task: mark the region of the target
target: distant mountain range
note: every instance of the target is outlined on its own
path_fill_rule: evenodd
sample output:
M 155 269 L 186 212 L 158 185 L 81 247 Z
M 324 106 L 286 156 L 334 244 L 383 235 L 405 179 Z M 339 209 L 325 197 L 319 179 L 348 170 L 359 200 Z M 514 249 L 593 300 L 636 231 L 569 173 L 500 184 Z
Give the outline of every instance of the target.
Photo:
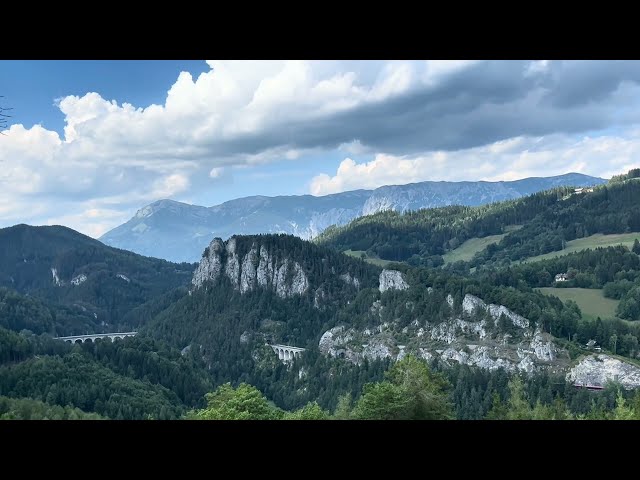
M 266 197 L 254 196 L 236 199 L 211 207 L 191 205 L 170 200 L 160 200 L 140 209 L 133 218 L 103 235 L 100 240 L 108 245 L 132 251 L 144 255 L 180 262 L 193 262 L 199 260 L 205 247 L 216 237 L 226 239 L 235 234 L 288 233 L 307 239 L 313 238 L 332 225 L 343 225 L 358 217 L 386 210 L 405 211 L 452 205 L 474 206 L 517 198 L 559 186 L 582 187 L 606 183 L 605 179 L 574 173 L 551 177 L 533 177 L 509 182 L 436 182 L 430 181 L 404 185 L 385 186 L 372 190 L 359 190 L 317 197 L 311 195 Z

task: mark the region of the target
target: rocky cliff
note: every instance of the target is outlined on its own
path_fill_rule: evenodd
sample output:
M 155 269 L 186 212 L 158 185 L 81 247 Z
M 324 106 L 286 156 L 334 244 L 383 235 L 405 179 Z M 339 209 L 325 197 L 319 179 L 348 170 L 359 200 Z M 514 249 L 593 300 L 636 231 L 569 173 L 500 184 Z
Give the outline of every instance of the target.
M 404 278 L 401 272 L 394 270 L 390 270 L 384 269 L 381 273 L 379 277 L 379 291 L 382 292 L 392 289 L 395 290 L 403 290 L 409 287 Z
M 566 377 L 568 381 L 570 381 L 577 385 L 593 387 L 604 387 L 608 382 L 613 381 L 619 382 L 625 389 L 634 389 L 640 387 L 640 368 L 629 363 L 624 362 L 605 354 L 597 354 L 584 357 L 577 365 L 570 370 Z
M 193 276 L 192 284 L 196 290 L 209 281 L 215 281 L 222 275 L 227 277 L 235 289 L 243 293 L 253 290 L 258 287 L 272 289 L 281 299 L 303 294 L 309 289 L 309 280 L 301 265 L 287 257 L 277 257 L 270 252 L 268 247 L 256 241 L 252 245 L 249 251 L 243 255 L 238 254 L 236 238 L 232 237 L 225 243 L 219 238 L 214 238 L 205 252 Z
M 529 373 L 546 369 L 554 372 L 566 370 L 569 365 L 568 353 L 554 344 L 552 337 L 530 324 L 529 320 L 501 305 L 487 304 L 480 298 L 467 294 L 460 305 L 456 305 L 451 294 L 436 296 L 432 287 L 428 291 L 430 297 L 443 299 L 452 312 L 446 320 L 416 318 L 403 328 L 398 320 L 382 321 L 384 308 L 380 300 L 375 301 L 370 308 L 370 326 L 359 330 L 342 324 L 324 332 L 319 340 L 319 348 L 322 353 L 334 357 L 341 357 L 359 365 L 364 359 L 387 358 L 398 360 L 409 352 L 426 359 L 438 357 L 447 364 L 455 362 L 492 370 L 503 368 L 511 372 L 521 371 Z M 409 288 L 398 272 L 385 270 L 380 277 L 380 291 L 389 288 Z M 506 334 L 500 320 L 512 324 Z M 406 302 L 405 309 L 412 310 L 411 302 Z

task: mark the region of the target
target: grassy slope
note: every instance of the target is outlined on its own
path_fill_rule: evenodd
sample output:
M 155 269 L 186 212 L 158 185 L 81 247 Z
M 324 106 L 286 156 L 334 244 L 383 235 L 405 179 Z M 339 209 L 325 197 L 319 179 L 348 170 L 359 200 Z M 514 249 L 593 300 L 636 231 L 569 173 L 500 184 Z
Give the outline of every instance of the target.
M 640 240 L 640 233 L 636 232 L 635 233 L 615 234 L 604 235 L 602 234 L 597 234 L 587 237 L 574 240 L 567 242 L 565 249 L 560 251 L 552 252 L 523 260 L 522 263 L 543 260 L 556 257 L 591 248 L 592 249 L 599 247 L 606 247 L 619 245 L 623 245 L 630 249 L 636 238 Z
M 507 234 L 499 234 L 497 235 L 493 235 L 482 238 L 473 238 L 466 241 L 464 243 L 454 250 L 447 252 L 443 257 L 445 263 L 450 263 L 460 261 L 470 261 L 477 252 L 481 251 L 489 245 L 492 244 L 497 243 Z
M 361 254 L 365 254 L 364 260 L 367 262 L 380 267 L 385 267 L 391 263 L 397 263 L 390 261 L 368 256 L 365 251 L 359 251 L 347 250 L 343 252 L 343 253 L 352 257 L 361 258 Z
M 543 294 L 554 295 L 564 301 L 572 300 L 577 303 L 581 310 L 585 319 L 594 319 L 598 316 L 602 318 L 611 318 L 615 317 L 616 308 L 619 302 L 618 300 L 610 299 L 603 296 L 603 291 L 599 289 L 571 288 L 560 288 L 547 287 L 539 289 Z
M 497 243 L 509 233 L 522 227 L 521 225 L 513 225 L 505 227 L 505 233 L 481 238 L 473 238 L 466 241 L 464 243 L 454 250 L 447 252 L 443 257 L 445 263 L 449 263 L 459 261 L 470 261 L 476 253 L 481 251 L 491 244 Z

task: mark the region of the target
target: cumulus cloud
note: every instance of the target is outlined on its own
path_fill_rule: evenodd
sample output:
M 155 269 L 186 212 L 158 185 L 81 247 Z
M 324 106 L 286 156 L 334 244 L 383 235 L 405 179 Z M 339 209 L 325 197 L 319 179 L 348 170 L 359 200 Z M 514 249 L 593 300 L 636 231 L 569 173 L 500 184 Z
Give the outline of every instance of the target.
M 574 172 L 609 178 L 614 175 L 640 166 L 640 131 L 633 129 L 616 136 L 583 137 L 577 140 L 565 135 L 555 135 L 541 138 L 517 137 L 485 146 L 451 152 L 437 151 L 417 156 L 397 156 L 386 154 L 378 154 L 371 161 L 358 164 L 350 158 L 344 159 L 333 176 L 324 173 L 314 177 L 310 184 L 310 192 L 315 195 L 323 195 L 357 189 L 374 189 L 383 185 L 412 183 L 424 181 L 460 181 L 467 180 L 508 181 L 534 176 L 551 176 Z
M 169 88 L 163 104 L 142 106 L 106 99 L 97 92 L 78 92 L 55 101 L 66 121 L 63 133 L 50 131 L 40 126 L 12 125 L 0 139 L 0 201 L 0 222 L 7 224 L 19 217 L 22 221 L 45 223 L 60 218 L 60 204 L 69 209 L 66 218 L 84 232 L 95 232 L 119 218 L 114 212 L 131 214 L 145 203 L 165 197 L 185 195 L 195 188 L 205 189 L 227 177 L 228 167 L 242 167 L 282 160 L 302 161 L 308 153 L 343 151 L 350 155 L 377 154 L 372 161 L 362 164 L 346 159 L 334 175 L 323 174 L 313 179 L 311 191 L 321 193 L 425 179 L 425 167 L 431 176 L 476 178 L 547 173 L 551 165 L 580 168 L 579 160 L 549 160 L 541 152 L 508 153 L 510 142 L 522 149 L 541 136 L 551 152 L 549 137 L 583 135 L 596 130 L 634 125 L 640 121 L 639 96 L 640 62 L 484 61 L 209 61 L 210 70 L 195 77 L 183 71 Z M 464 160 L 478 154 L 478 165 L 463 173 L 452 162 Z M 528 155 L 547 162 L 544 171 L 528 165 Z M 88 212 L 110 212 L 98 226 Z M 552 154 L 571 151 L 565 143 Z M 593 138 L 592 148 L 606 148 Z M 628 158 L 621 150 L 616 158 Z M 620 160 L 620 167 L 633 162 Z

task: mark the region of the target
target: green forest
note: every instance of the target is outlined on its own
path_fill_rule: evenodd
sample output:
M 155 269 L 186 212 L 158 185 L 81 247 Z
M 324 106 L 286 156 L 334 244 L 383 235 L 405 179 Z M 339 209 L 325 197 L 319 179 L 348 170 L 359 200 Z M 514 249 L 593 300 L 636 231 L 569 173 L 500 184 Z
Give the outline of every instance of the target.
M 320 352 L 319 343 L 324 333 L 340 325 L 369 332 L 393 324 L 400 331 L 427 320 L 434 328 L 464 314 L 461 305 L 466 295 L 474 295 L 488 304 L 500 305 L 525 318 L 542 333 L 549 334 L 574 364 L 592 353 L 586 345 L 592 340 L 602 353 L 633 365 L 640 365 L 640 245 L 600 247 L 525 263 L 519 260 L 562 249 L 565 242 L 599 233 L 640 232 L 640 170 L 634 170 L 584 194 L 561 188 L 483 207 L 446 207 L 399 214 L 387 212 L 359 218 L 347 226 L 327 229 L 314 243 L 289 235 L 236 235 L 236 253 L 240 259 L 255 245 L 264 246 L 274 258 L 299 263 L 310 287 L 300 294 L 281 298 L 270 287 L 260 287 L 241 293 L 224 274 L 196 289 L 190 283 L 196 264 L 174 264 L 114 249 L 63 227 L 30 227 L 22 225 L 0 231 L 0 419 L 356 419 L 640 419 L 640 390 L 625 389 L 620 382 L 610 381 L 599 391 L 576 387 L 564 374 L 541 369 L 525 374 L 443 361 L 437 355 L 426 360 L 409 353 L 403 357 L 365 358 L 358 362 Z M 548 293 L 551 287 L 590 289 L 618 302 L 613 316 L 587 316 L 576 303 Z M 341 252 L 364 251 L 372 257 L 394 261 L 385 267 L 400 272 L 408 288 L 381 292 L 378 286 L 382 268 Z M 470 239 L 505 234 L 498 243 L 489 244 L 468 261 L 443 262 L 442 256 Z M 137 329 L 138 336 L 72 345 L 56 340 L 56 336 Z M 521 339 L 523 334 L 504 316 L 486 325 L 486 337 Z M 300 357 L 284 364 L 268 345 L 278 343 L 306 349 Z M 401 340 L 411 347 L 413 340 L 406 334 Z M 490 317 L 476 312 L 478 322 Z M 565 281 L 556 281 L 557 274 L 566 274 Z

